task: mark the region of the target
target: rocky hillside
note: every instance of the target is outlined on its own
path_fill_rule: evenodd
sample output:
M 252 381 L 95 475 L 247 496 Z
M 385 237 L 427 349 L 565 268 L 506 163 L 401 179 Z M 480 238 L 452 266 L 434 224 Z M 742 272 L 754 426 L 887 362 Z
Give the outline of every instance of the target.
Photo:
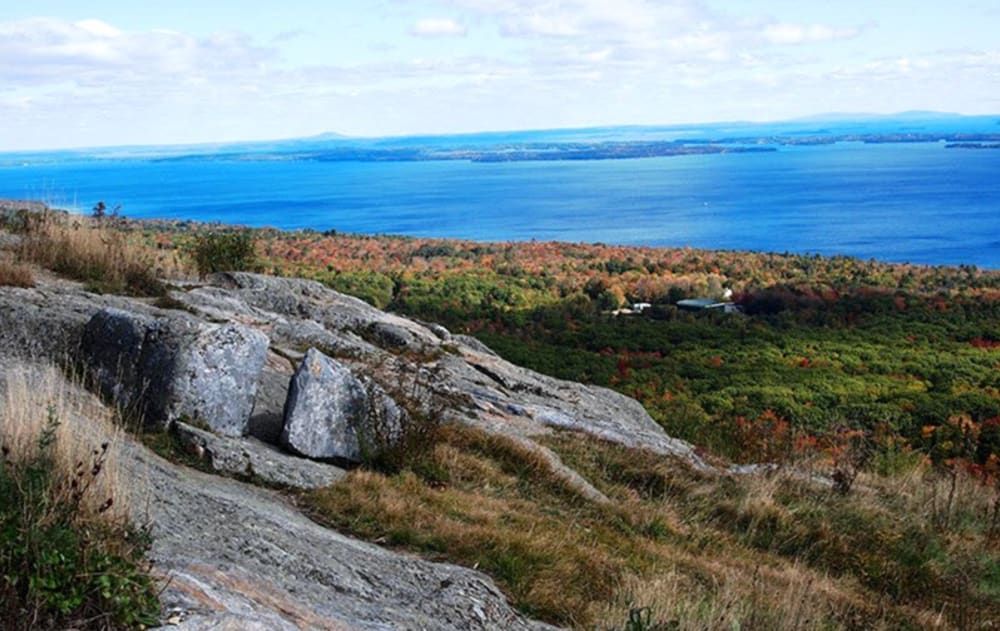
M 991 277 L 961 271 L 974 294 L 943 345 L 938 303 L 888 301 L 892 314 L 864 325 L 836 324 L 837 304 L 819 321 L 754 316 L 725 321 L 662 311 L 659 318 L 606 318 L 578 294 L 562 308 L 498 314 L 486 321 L 448 291 L 421 294 L 413 287 L 480 290 L 483 285 L 401 275 L 392 314 L 330 288 L 344 277 L 304 280 L 274 262 L 273 243 L 258 246 L 274 276 L 233 272 L 192 279 L 207 251 L 214 268 L 261 268 L 260 261 L 220 264 L 216 257 L 253 244 L 242 232 L 175 234 L 166 226 L 149 233 L 116 219 L 85 218 L 0 205 L 0 481 L 9 492 L 0 495 L 0 518 L 29 526 L 0 529 L 1 550 L 12 550 L 23 533 L 45 537 L 46 522 L 24 481 L 39 461 L 64 482 L 44 492 L 73 505 L 82 460 L 101 461 L 107 443 L 123 468 L 115 491 L 91 497 L 86 521 L 63 521 L 69 540 L 80 542 L 81 524 L 118 524 L 115 537 L 91 544 L 129 551 L 142 595 L 121 613 L 184 628 L 522 629 L 558 625 L 581 629 L 716 629 L 992 628 L 1000 618 L 1000 495 L 994 459 L 956 460 L 944 447 L 991 448 L 996 424 L 989 416 L 995 346 Z M 976 416 L 952 415 L 946 424 L 918 427 L 924 453 L 892 436 L 842 429 L 823 438 L 795 432 L 777 414 L 765 425 L 738 416 L 756 393 L 807 393 L 809 418 L 838 420 L 876 394 L 921 385 L 927 378 L 903 380 L 894 365 L 925 375 L 960 375 L 950 391 L 927 392 L 906 408 L 914 415 L 976 402 Z M 713 384 L 698 391 L 736 416 L 735 428 L 703 415 L 692 434 L 684 379 Z M 377 276 L 387 263 L 370 252 L 417 244 L 358 237 L 335 241 Z M 98 569 L 64 572 L 57 596 L 84 579 L 100 612 L 111 611 Z M 34 579 L 46 564 L 0 554 L 0 575 Z M 56 598 L 55 607 L 78 607 L 57 629 L 95 618 L 75 601 Z M 38 460 L 43 443 L 77 447 L 53 462 Z M 16 605 L 14 628 L 34 628 L 31 605 Z M 731 442 L 751 449 L 740 465 L 723 464 Z M 882 377 L 846 359 L 887 359 Z M 165 585 L 160 613 L 145 558 Z M 152 547 L 128 533 L 152 520 Z M 129 431 L 118 444 L 103 438 L 114 426 Z M 16 588 L 0 581 L 0 611 Z M 698 451 L 663 430 L 697 438 Z M 80 405 L 53 405 L 56 389 Z M 619 392 L 556 377 L 607 383 Z M 425 265 L 427 257 L 414 255 L 398 265 Z M 815 361 L 834 352 L 845 366 Z M 821 396 L 831 386 L 846 407 Z M 443 320 L 473 339 L 428 322 Z M 53 418 L 64 439 L 48 434 Z
M 432 415 L 506 436 L 542 455 L 570 486 L 589 501 L 604 502 L 605 496 L 535 439 L 559 427 L 583 431 L 613 442 L 686 458 L 697 468 L 707 467 L 687 444 L 668 437 L 635 401 L 609 390 L 549 378 L 505 362 L 476 340 L 382 311 L 311 281 L 229 272 L 171 290 L 167 298 L 150 300 L 90 294 L 74 283 L 49 277 L 32 288 L 0 287 L 0 350 L 8 359 L 0 364 L 4 372 L 27 370 L 25 362 L 69 364 L 80 367 L 100 399 L 144 421 L 149 430 L 170 430 L 204 465 L 219 472 L 273 486 L 304 489 L 326 486 L 422 418 Z M 188 629 L 388 628 L 543 628 L 514 612 L 489 578 L 470 570 L 422 561 L 341 536 L 310 521 L 274 491 L 169 463 L 136 442 L 126 443 L 126 464 L 144 484 L 155 529 L 154 561 L 169 583 L 163 597 L 167 619 Z

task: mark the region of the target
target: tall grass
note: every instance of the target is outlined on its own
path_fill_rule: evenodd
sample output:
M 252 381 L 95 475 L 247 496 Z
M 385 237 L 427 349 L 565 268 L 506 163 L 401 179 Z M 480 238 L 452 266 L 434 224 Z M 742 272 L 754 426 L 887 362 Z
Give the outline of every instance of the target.
M 26 216 L 21 227 L 23 235 L 19 253 L 22 258 L 74 279 L 85 282 L 89 289 L 104 293 L 119 293 L 142 296 L 158 296 L 166 293 L 161 278 L 188 277 L 187 267 L 176 252 L 156 249 L 143 241 L 140 234 L 127 231 L 115 226 L 112 220 L 77 217 L 47 212 Z
M 156 622 L 158 613 L 157 592 L 145 556 L 150 542 L 147 530 L 132 524 L 128 502 L 134 491 L 122 485 L 136 483 L 122 474 L 116 461 L 121 435 L 106 409 L 68 384 L 55 368 L 20 365 L 7 370 L 0 395 L 0 573 L 0 629 L 72 628 L 85 629 L 136 628 Z
M 588 503 L 556 476 L 547 461 L 507 440 L 467 428 L 443 426 L 436 446 L 393 471 L 355 471 L 334 486 L 307 494 L 304 500 L 319 520 L 362 537 L 477 568 L 493 576 L 521 610 L 548 621 L 582 629 L 635 631 L 703 629 L 772 629 L 783 630 L 897 628 L 975 628 L 979 622 L 1000 619 L 1000 555 L 989 537 L 995 492 L 968 476 L 943 477 L 919 462 L 891 477 L 861 473 L 848 495 L 812 482 L 801 474 L 782 470 L 737 477 L 700 473 L 676 460 L 570 433 L 540 439 L 609 498 L 609 504 Z
M 29 266 L 17 261 L 13 261 L 0 255 L 0 286 L 9 286 L 26 288 L 34 286 L 34 274 Z

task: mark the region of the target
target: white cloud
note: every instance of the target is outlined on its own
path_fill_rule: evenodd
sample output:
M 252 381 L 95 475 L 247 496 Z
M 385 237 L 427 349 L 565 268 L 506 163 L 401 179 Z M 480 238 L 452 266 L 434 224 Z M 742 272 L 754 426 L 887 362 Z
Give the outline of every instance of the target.
M 0 84 L 45 84 L 55 82 L 73 82 L 78 84 L 125 83 L 146 83 L 166 76 L 194 78 L 236 74 L 259 70 L 264 62 L 274 56 L 275 50 L 255 45 L 247 36 L 237 33 L 220 33 L 202 38 L 166 30 L 153 30 L 142 32 L 125 32 L 105 22 L 94 19 L 72 22 L 50 18 L 35 18 L 24 20 L 0 23 Z
M 416 21 L 410 30 L 411 34 L 421 37 L 461 37 L 467 35 L 467 30 L 464 25 L 452 19 L 446 18 L 424 18 Z
M 766 41 L 775 44 L 798 44 L 824 42 L 855 38 L 861 33 L 861 28 L 837 28 L 821 24 L 808 25 L 784 23 L 768 24 L 763 31 L 763 36 Z
M 500 29 L 502 34 L 509 37 L 570 37 L 582 34 L 582 30 L 575 24 L 575 20 L 568 16 L 560 15 L 546 15 L 538 13 L 533 14 L 513 16 L 504 21 Z

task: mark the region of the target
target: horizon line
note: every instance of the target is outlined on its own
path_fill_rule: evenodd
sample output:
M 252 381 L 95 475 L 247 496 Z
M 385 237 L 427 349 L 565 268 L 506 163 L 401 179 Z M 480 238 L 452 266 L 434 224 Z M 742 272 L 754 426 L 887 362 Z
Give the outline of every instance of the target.
M 0 154 L 36 154 L 45 153 L 99 151 L 122 149 L 195 148 L 276 142 L 285 142 L 318 139 L 327 136 L 346 140 L 364 141 L 415 138 L 451 138 L 497 134 L 563 132 L 609 129 L 681 129 L 709 125 L 765 125 L 770 124 L 820 122 L 827 120 L 834 122 L 860 122 L 873 119 L 890 119 L 896 117 L 920 115 L 947 118 L 983 118 L 1000 117 L 1000 112 L 988 114 L 969 114 L 960 112 L 931 110 L 902 110 L 888 113 L 868 112 L 824 112 L 793 117 L 757 120 L 745 119 L 715 120 L 681 123 L 635 123 L 601 124 L 560 127 L 548 127 L 493 129 L 453 132 L 417 132 L 381 135 L 355 135 L 326 130 L 302 136 L 290 136 L 229 140 L 214 140 L 168 143 L 142 143 L 72 146 L 38 149 L 0 149 Z

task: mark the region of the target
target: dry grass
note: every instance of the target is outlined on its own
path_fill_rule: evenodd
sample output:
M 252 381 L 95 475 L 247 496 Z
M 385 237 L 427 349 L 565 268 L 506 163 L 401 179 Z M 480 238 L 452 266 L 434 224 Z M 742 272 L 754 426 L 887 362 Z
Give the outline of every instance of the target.
M 25 365 L 8 369 L 3 391 L 0 395 L 0 442 L 8 453 L 7 460 L 15 465 L 30 462 L 38 456 L 40 439 L 52 419 L 58 421 L 50 454 L 53 458 L 55 477 L 52 488 L 55 493 L 54 504 L 63 501 L 75 490 L 74 481 L 89 476 L 96 458 L 100 455 L 102 462 L 100 475 L 93 476 L 92 485 L 82 499 L 80 518 L 86 520 L 96 518 L 113 521 L 128 518 L 129 501 L 133 494 L 120 488 L 123 480 L 128 479 L 130 484 L 137 484 L 136 480 L 122 475 L 115 457 L 123 434 L 110 411 L 69 383 L 56 367 Z M 104 508 L 108 499 L 112 500 L 111 508 Z M 78 475 L 81 470 L 89 472 L 83 476 Z
M 572 623 L 585 623 L 584 613 L 596 602 L 610 599 L 630 559 L 614 557 L 613 551 L 625 548 L 628 536 L 601 513 L 601 508 L 587 505 L 563 481 L 554 476 L 544 458 L 505 439 L 464 429 L 445 427 L 441 441 L 415 468 L 391 476 L 369 471 L 354 471 L 340 484 L 308 495 L 307 502 L 317 516 L 327 523 L 388 545 L 419 549 L 433 558 L 448 559 L 478 568 L 494 576 L 522 609 L 538 617 Z
M 160 278 L 190 278 L 188 266 L 175 250 L 162 250 L 153 247 L 144 241 L 141 235 L 118 228 L 109 220 L 98 220 L 52 213 L 28 216 L 19 253 L 22 258 L 72 278 L 83 281 L 93 290 L 108 293 L 124 293 L 133 295 L 152 296 L 162 295 L 165 290 Z
M 25 288 L 33 287 L 35 283 L 34 278 L 34 274 L 29 266 L 19 262 L 0 257 L 0 286 L 9 286 Z
M 832 622 L 838 617 L 838 603 L 844 597 L 829 579 L 819 578 L 813 573 L 795 566 L 779 569 L 757 566 L 749 575 L 745 568 L 714 568 L 708 579 L 698 580 L 689 573 L 678 570 L 660 571 L 651 576 L 631 576 L 623 585 L 616 602 L 599 614 L 605 628 L 612 628 L 630 617 L 678 631 L 728 630 L 733 629 L 767 629 L 773 631 L 809 631 L 841 626 Z M 878 622 L 868 620 L 869 628 L 877 628 Z M 853 605 L 842 601 L 840 605 L 849 608 Z
M 997 485 L 984 484 L 982 479 L 973 476 L 959 466 L 937 470 L 923 463 L 918 464 L 891 477 L 886 477 L 864 474 L 858 479 L 862 487 L 858 496 L 863 500 L 882 505 L 888 502 L 945 532 L 981 534 L 989 519 L 984 520 L 984 516 L 992 517 L 1000 499 Z
M 501 437 L 487 435 L 472 428 L 443 427 L 441 441 L 430 454 L 396 475 L 357 470 L 337 485 L 306 495 L 305 502 L 322 522 L 377 542 L 422 552 L 430 557 L 475 567 L 493 576 L 521 610 L 536 617 L 582 629 L 622 628 L 632 608 L 647 607 L 653 621 L 683 628 L 767 628 L 778 619 L 795 622 L 788 629 L 836 628 L 857 617 L 871 623 L 880 617 L 868 607 L 853 582 L 836 580 L 807 568 L 746 549 L 726 533 L 694 524 L 664 498 L 672 493 L 699 494 L 709 482 L 670 461 L 658 459 L 659 473 L 641 472 L 642 460 L 621 460 L 623 467 L 638 463 L 628 485 L 620 474 L 611 474 L 597 481 L 614 502 L 601 506 L 582 499 L 555 474 L 542 456 Z M 581 438 L 572 448 L 586 450 L 595 442 Z
M 3 610 L 0 629 L 70 628 L 93 630 L 146 628 L 157 621 L 160 609 L 157 585 L 151 575 L 147 556 L 150 541 L 148 528 L 133 525 L 128 504 L 135 496 L 135 479 L 123 476 L 116 461 L 121 435 L 111 422 L 112 416 L 95 399 L 65 381 L 54 367 L 6 366 L 0 397 L 0 528 L 0 600 Z
M 581 629 L 774 629 L 971 628 L 1000 619 L 1000 556 L 985 535 L 993 492 L 970 478 L 957 480 L 948 520 L 941 520 L 941 498 L 950 488 L 950 480 L 934 478 L 923 466 L 891 478 L 864 474 L 847 497 L 788 472 L 735 477 L 700 474 L 672 459 L 620 447 L 575 434 L 558 434 L 544 441 L 612 500 L 607 506 L 584 501 L 554 475 L 543 458 L 504 439 L 466 428 L 445 427 L 438 446 L 395 475 L 357 470 L 335 486 L 306 495 L 305 502 L 321 521 L 359 536 L 483 570 L 495 578 L 519 608 L 535 617 Z

